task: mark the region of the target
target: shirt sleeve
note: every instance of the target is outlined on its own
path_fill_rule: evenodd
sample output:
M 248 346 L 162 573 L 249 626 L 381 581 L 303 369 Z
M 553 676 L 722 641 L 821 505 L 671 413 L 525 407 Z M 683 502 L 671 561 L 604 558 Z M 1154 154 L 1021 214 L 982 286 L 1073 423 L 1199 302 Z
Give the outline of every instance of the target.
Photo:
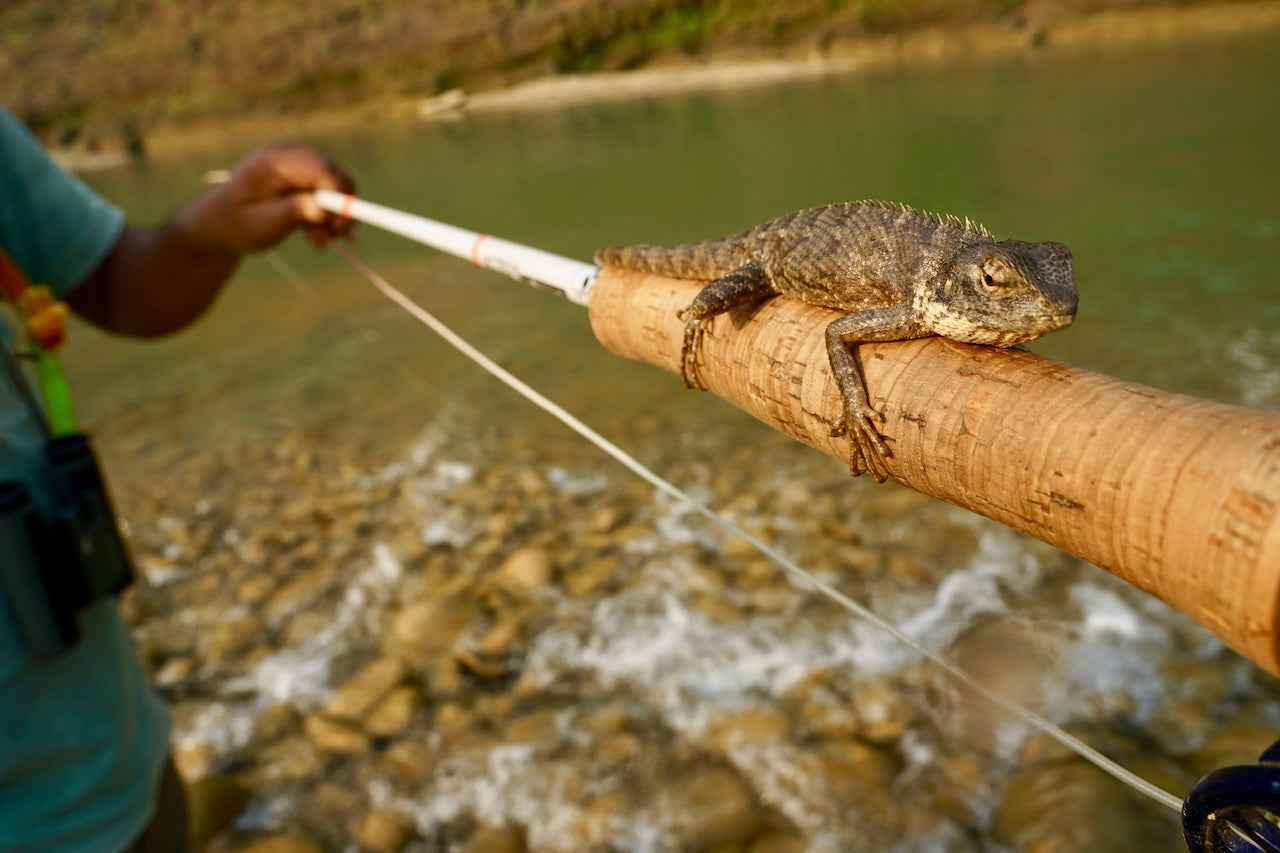
M 48 284 L 61 298 L 67 296 L 87 278 L 108 255 L 120 237 L 126 221 L 123 212 L 55 164 L 28 130 L 4 109 L 0 107 L 0 244 L 32 282 Z

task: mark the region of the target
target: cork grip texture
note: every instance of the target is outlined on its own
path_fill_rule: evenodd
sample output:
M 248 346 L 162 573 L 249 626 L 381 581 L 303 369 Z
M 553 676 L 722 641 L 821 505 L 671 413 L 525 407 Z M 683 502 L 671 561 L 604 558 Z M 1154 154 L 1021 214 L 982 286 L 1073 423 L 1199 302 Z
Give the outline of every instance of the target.
M 932 339 L 858 347 L 872 404 L 886 416 L 881 428 L 892 451 L 888 466 L 893 478 L 914 489 L 984 515 L 1068 551 L 1120 577 L 1186 613 L 1259 667 L 1280 676 L 1280 414 L 1249 410 L 1157 390 L 1013 350 L 1001 350 Z M 838 313 L 778 297 L 755 308 L 715 317 L 703 342 L 701 375 L 711 391 L 799 441 L 847 462 L 848 440 L 828 434 L 842 406 L 825 350 L 824 329 Z M 600 273 L 589 307 L 596 338 L 613 353 L 679 373 L 684 323 L 676 317 L 702 285 L 607 267 Z

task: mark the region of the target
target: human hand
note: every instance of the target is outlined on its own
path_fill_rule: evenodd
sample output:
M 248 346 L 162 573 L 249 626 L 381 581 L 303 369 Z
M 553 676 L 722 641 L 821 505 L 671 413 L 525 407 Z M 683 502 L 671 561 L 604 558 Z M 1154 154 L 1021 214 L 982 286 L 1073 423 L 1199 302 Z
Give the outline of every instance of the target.
M 258 149 L 243 160 L 225 181 L 192 205 L 185 218 L 190 233 L 206 244 L 239 254 L 263 251 L 277 245 L 295 228 L 301 228 L 309 241 L 321 249 L 335 238 L 352 236 L 352 221 L 323 210 L 315 201 L 312 190 L 328 189 L 346 193 L 355 193 L 355 184 L 343 170 L 312 148 L 292 143 L 278 143 Z

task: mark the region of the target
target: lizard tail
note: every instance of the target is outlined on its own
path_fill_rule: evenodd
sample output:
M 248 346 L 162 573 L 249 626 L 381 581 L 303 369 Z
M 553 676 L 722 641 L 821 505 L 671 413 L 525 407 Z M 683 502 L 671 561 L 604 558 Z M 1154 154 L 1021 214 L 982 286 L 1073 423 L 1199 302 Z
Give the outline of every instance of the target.
M 684 278 L 707 280 L 717 279 L 742 266 L 751 260 L 747 246 L 740 236 L 672 246 L 643 245 L 605 248 L 596 253 L 595 259 L 598 264 L 623 268 L 648 273 Z

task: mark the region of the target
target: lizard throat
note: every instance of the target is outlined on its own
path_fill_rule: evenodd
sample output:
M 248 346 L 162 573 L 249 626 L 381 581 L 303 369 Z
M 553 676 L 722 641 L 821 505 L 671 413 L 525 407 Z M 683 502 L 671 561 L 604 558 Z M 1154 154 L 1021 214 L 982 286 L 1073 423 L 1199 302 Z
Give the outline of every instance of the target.
M 935 334 L 965 343 L 1002 347 L 1009 347 L 1034 339 L 1064 326 L 1071 321 L 1058 318 L 1042 318 L 1022 329 L 1001 328 L 969 315 L 950 304 L 932 299 L 928 299 L 916 304 L 924 325 Z

